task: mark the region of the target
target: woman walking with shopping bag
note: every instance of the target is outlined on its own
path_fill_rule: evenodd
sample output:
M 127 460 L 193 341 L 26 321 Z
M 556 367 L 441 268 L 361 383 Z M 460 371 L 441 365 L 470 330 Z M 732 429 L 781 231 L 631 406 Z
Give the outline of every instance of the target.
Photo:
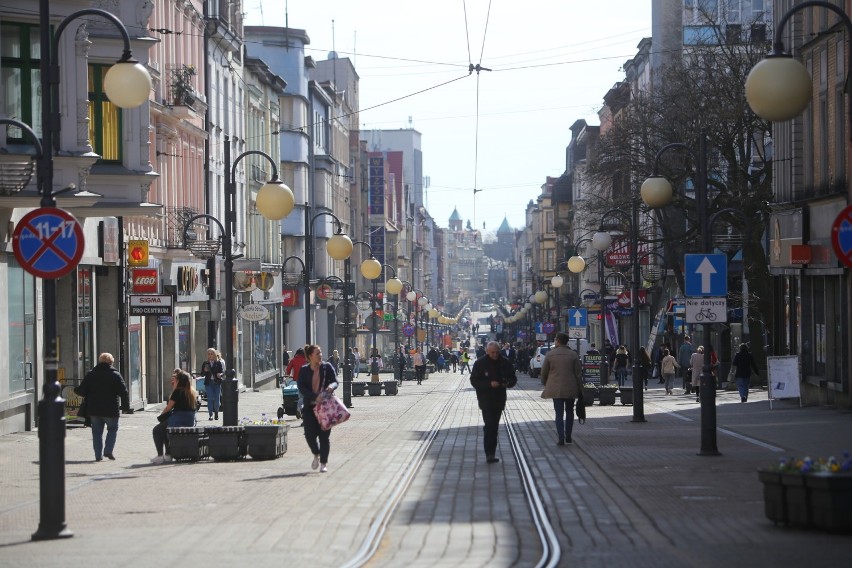
M 312 344 L 305 347 L 305 354 L 309 363 L 299 370 L 297 384 L 304 401 L 303 422 L 305 439 L 314 457 L 311 466 L 315 471 L 318 467 L 321 473 L 327 472 L 327 466 L 330 449 L 330 430 L 323 430 L 314 412 L 318 397 L 322 392 L 333 393 L 338 385 L 334 368 L 331 364 L 322 360 L 322 353 L 319 346 Z

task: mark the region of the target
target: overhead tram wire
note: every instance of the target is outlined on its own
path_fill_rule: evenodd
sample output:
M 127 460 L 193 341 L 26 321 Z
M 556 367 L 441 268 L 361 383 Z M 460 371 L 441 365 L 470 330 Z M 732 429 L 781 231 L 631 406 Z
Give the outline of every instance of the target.
M 481 66 L 484 55 L 484 50 L 490 18 L 491 0 L 489 0 L 486 16 L 486 20 L 484 28 L 479 62 L 474 66 L 471 61 L 469 65 L 469 75 L 476 71 L 477 75 L 476 86 L 476 108 L 475 131 L 474 181 L 473 194 L 473 226 L 477 227 L 476 218 L 476 194 L 481 190 L 477 188 L 478 182 L 478 169 L 479 129 L 480 109 L 479 105 L 480 99 L 480 74 L 482 70 L 489 71 L 492 70 Z M 466 20 L 466 31 L 467 29 L 467 18 Z

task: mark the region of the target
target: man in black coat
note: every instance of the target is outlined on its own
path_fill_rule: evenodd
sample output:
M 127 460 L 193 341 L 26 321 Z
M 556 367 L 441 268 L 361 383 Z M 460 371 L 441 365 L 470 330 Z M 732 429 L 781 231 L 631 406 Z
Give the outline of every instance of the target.
M 514 368 L 507 358 L 501 356 L 499 343 L 492 341 L 487 344 L 485 356 L 477 359 L 471 372 L 470 381 L 475 390 L 484 421 L 484 448 L 487 464 L 499 462 L 499 458 L 495 457 L 497 446 L 497 441 L 500 418 L 505 407 L 507 396 L 506 389 L 514 387 L 517 382 Z
M 87 373 L 80 385 L 74 388 L 74 392 L 86 399 L 87 412 L 90 417 L 94 452 L 96 461 L 101 461 L 104 456 L 111 460 L 115 459 L 113 453 L 119 425 L 119 410 L 129 413 L 129 394 L 125 383 L 120 373 L 113 367 L 114 359 L 110 353 L 102 353 L 98 359 L 98 363 L 91 371 Z M 103 440 L 104 425 L 107 427 L 106 441 Z

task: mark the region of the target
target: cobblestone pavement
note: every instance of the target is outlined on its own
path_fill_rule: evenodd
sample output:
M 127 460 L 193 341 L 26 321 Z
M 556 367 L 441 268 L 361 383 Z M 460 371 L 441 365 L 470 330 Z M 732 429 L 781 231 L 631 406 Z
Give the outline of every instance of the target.
M 397 507 L 369 566 L 535 566 L 541 551 L 505 430 L 500 430 L 500 464 L 485 465 L 481 447 L 481 418 L 466 376 L 438 373 L 421 385 L 406 381 L 397 396 L 355 397 L 352 420 L 334 429 L 328 474 L 314 472 L 298 420 L 291 418 L 287 453 L 280 460 L 149 464 L 154 451 L 150 430 L 156 423 L 154 408 L 122 417 L 114 461 L 94 462 L 89 429 L 69 427 L 66 438 L 66 520 L 74 538 L 40 542 L 29 540 L 39 521 L 38 439 L 36 432 L 0 436 L 0 565 L 36 567 L 81 562 L 103 566 L 179 566 L 190 562 L 209 567 L 269 563 L 289 565 L 342 566 L 360 549 L 384 508 Z M 564 566 L 767 566 L 847 561 L 850 537 L 776 527 L 763 516 L 762 488 L 754 471 L 789 455 L 829 456 L 852 448 L 852 413 L 780 401 L 770 411 L 765 392 L 755 391 L 744 405 L 735 393 L 719 392 L 717 411 L 719 457 L 700 456 L 700 408 L 690 396 L 665 397 L 656 384 L 646 393 L 645 423 L 631 423 L 632 406 L 591 406 L 586 424 L 574 426 L 574 445 L 557 448 L 550 402 L 540 399 L 540 382 L 522 376 L 509 398 L 505 420 L 512 421 L 560 543 Z M 272 417 L 281 402 L 280 391 L 240 393 L 240 415 L 259 420 L 262 412 Z M 210 424 L 203 408 L 198 425 Z M 411 477 L 411 462 L 420 460 L 420 466 Z

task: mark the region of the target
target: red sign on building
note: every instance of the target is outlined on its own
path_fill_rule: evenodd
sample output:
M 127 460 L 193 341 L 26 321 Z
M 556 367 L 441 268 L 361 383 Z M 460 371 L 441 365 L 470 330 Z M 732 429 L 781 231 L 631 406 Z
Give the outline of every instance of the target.
M 158 269 L 144 269 L 138 268 L 131 270 L 131 293 L 136 294 L 156 294 L 158 291 Z

